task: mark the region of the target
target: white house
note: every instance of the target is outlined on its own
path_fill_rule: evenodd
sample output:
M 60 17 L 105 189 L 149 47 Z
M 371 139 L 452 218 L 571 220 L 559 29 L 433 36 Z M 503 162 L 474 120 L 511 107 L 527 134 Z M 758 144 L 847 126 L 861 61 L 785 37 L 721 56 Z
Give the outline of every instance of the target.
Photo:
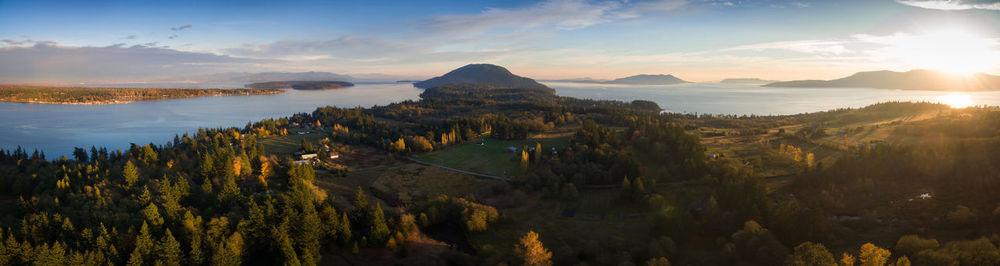
M 313 153 L 308 153 L 310 154 L 302 154 L 300 157 L 300 159 L 305 160 L 316 158 L 317 158 L 317 154 Z
M 337 153 L 331 152 L 329 155 L 329 159 L 335 159 L 339 158 L 339 154 Z

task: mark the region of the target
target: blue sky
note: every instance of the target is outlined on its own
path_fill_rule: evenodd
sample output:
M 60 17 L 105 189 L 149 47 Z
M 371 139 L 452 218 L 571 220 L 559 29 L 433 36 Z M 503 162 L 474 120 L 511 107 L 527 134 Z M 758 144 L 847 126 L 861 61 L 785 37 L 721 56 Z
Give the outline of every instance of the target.
M 1000 2 L 985 0 L 868 0 L 860 1 L 621 0 L 599 1 L 575 0 L 522 1 L 349 1 L 12 1 L 0 0 L 0 82 L 119 82 L 183 80 L 187 77 L 221 72 L 302 71 L 327 71 L 367 79 L 427 78 L 469 63 L 493 63 L 505 66 L 518 74 L 541 79 L 580 78 L 612 78 L 643 73 L 669 73 L 692 81 L 710 81 L 733 77 L 756 77 L 768 79 L 830 79 L 861 71 L 887 69 L 901 71 L 919 68 L 1000 73 L 1000 25 Z

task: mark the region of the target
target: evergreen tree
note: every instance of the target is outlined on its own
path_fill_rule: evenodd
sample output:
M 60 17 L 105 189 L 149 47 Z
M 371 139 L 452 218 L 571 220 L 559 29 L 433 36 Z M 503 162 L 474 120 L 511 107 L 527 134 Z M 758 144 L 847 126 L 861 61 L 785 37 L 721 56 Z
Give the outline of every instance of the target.
M 158 258 L 162 261 L 164 261 L 166 265 L 171 266 L 175 266 L 179 265 L 183 254 L 181 250 L 180 244 L 173 236 L 170 229 L 166 229 L 164 235 L 160 241 L 158 247 Z
M 127 161 L 123 169 L 123 175 L 125 183 L 125 189 L 130 190 L 135 184 L 138 180 L 139 175 L 137 167 L 131 161 Z
M 369 243 L 375 246 L 379 246 L 384 245 L 390 236 L 391 233 L 389 229 L 385 218 L 384 213 L 379 202 L 373 210 L 371 215 L 372 219 L 372 223 L 368 235 L 369 239 Z

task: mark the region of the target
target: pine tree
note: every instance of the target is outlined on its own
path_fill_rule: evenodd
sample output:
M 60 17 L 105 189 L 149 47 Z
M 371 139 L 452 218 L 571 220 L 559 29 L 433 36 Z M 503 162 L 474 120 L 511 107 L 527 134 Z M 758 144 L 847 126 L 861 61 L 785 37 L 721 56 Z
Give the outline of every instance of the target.
M 127 161 L 123 169 L 123 175 L 125 183 L 125 189 L 130 190 L 135 184 L 138 180 L 138 170 L 136 166 L 131 161 Z
M 180 260 L 182 256 L 180 244 L 173 236 L 170 230 L 166 229 L 165 233 L 158 245 L 158 258 L 163 261 L 169 266 L 175 266 L 180 265 Z
M 384 213 L 379 203 L 377 203 L 376 208 L 372 212 L 372 222 L 370 230 L 368 235 L 370 240 L 370 244 L 376 246 L 380 246 L 386 243 L 391 233 L 389 229 L 385 218 Z

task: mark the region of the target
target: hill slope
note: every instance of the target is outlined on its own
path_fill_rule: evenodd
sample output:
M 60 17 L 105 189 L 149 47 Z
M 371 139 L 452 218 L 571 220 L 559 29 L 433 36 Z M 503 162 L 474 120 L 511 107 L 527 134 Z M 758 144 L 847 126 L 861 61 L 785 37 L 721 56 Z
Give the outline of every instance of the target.
M 967 91 L 1000 90 L 1000 76 L 995 76 L 979 73 L 968 76 L 953 75 L 946 73 L 929 70 L 913 70 L 906 72 L 882 71 L 860 72 L 845 78 L 830 80 L 803 80 L 771 83 L 763 86 L 768 87 L 797 87 L 814 88 L 837 87 L 850 87 L 919 90 L 958 90 Z
M 532 79 L 519 76 L 513 74 L 508 70 L 500 66 L 489 64 L 471 64 L 451 71 L 441 76 L 414 83 L 415 87 L 427 89 L 449 84 L 459 84 L 463 83 L 470 84 L 487 85 L 497 87 L 530 88 L 533 89 L 541 89 L 550 90 L 547 86 L 539 83 Z

